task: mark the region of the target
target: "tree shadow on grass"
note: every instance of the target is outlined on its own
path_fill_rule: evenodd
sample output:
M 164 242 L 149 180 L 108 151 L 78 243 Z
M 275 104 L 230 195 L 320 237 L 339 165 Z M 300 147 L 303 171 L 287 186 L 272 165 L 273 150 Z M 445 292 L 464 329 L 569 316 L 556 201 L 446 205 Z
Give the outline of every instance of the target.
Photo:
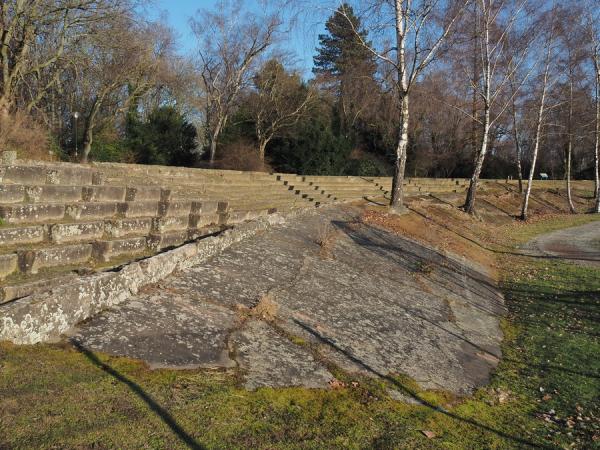
M 146 404 L 152 412 L 156 414 L 171 430 L 187 447 L 193 450 L 204 450 L 206 447 L 199 443 L 180 426 L 172 415 L 160 405 L 137 384 L 113 368 L 103 362 L 91 351 L 83 346 L 81 343 L 74 339 L 70 339 L 70 343 L 93 364 L 118 381 L 126 386 Z
M 297 325 L 316 338 L 320 342 L 330 347 L 343 355 L 355 364 L 378 378 L 385 380 L 401 391 L 404 394 L 415 400 L 419 404 L 461 422 L 465 423 L 503 438 L 513 443 L 534 448 L 551 449 L 554 447 L 534 442 L 524 438 L 499 430 L 470 418 L 461 416 L 434 404 L 425 399 L 417 392 L 391 376 L 384 374 L 353 355 L 347 350 L 339 346 L 334 342 L 304 322 L 294 319 L 294 321 Z

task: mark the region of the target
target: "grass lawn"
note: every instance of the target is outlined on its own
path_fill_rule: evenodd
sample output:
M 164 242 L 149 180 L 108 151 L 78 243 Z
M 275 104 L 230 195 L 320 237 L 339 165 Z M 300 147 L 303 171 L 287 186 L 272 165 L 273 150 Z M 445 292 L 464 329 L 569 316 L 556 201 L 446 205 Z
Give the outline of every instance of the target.
M 326 391 L 301 389 L 262 389 L 251 393 L 239 387 L 239 376 L 232 372 L 148 370 L 139 362 L 86 352 L 66 344 L 19 347 L 0 343 L 0 449 L 9 448 L 136 448 L 164 449 L 185 448 L 409 448 L 482 449 L 539 447 L 544 448 L 600 448 L 600 270 L 555 260 L 530 258 L 508 253 L 498 253 L 498 264 L 510 314 L 503 322 L 505 336 L 503 356 L 490 385 L 463 400 L 442 392 L 420 392 L 409 379 L 366 380 L 335 372 L 346 387 Z M 590 216 L 561 216 L 527 225 L 504 228 L 506 242 L 516 245 L 540 233 L 592 220 Z M 390 398 L 389 387 L 422 400 L 420 405 L 399 402 Z

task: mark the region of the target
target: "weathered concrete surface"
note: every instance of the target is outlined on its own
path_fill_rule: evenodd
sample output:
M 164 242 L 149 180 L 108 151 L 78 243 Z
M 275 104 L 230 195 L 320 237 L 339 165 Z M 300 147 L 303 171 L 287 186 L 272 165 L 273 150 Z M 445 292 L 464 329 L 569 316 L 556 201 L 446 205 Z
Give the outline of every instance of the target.
M 234 359 L 242 370 L 247 387 L 298 385 L 313 387 L 325 386 L 330 375 L 323 361 L 335 364 L 348 371 L 380 376 L 401 373 L 411 376 L 425 388 L 443 388 L 463 395 L 485 382 L 501 355 L 499 346 L 502 336 L 497 319 L 504 313 L 503 299 L 487 277 L 463 264 L 414 242 L 356 221 L 357 209 L 337 207 L 306 216 L 237 243 L 211 259 L 182 270 L 162 281 L 152 295 L 138 293 L 127 307 L 114 308 L 83 324 L 72 338 L 93 350 L 144 359 L 154 365 L 159 361 L 176 366 L 181 358 L 181 367 L 215 365 L 220 360 L 223 367 L 228 367 Z M 229 360 L 214 347 L 219 341 L 228 352 Z M 175 330 L 177 337 L 175 346 L 169 330 Z M 148 342 L 148 334 L 157 337 Z M 219 310 L 223 319 L 217 320 Z
M 527 248 L 532 249 L 544 255 L 552 257 L 568 259 L 581 264 L 600 266 L 600 220 L 584 225 L 557 231 L 541 236 L 528 243 Z
M 76 324 L 107 308 L 117 305 L 137 294 L 142 287 L 158 282 L 177 270 L 181 270 L 208 259 L 234 244 L 285 220 L 282 216 L 275 214 L 256 221 L 239 225 L 235 230 L 228 230 L 217 236 L 212 236 L 128 265 L 115 272 L 103 272 L 83 277 L 71 283 L 59 286 L 50 290 L 33 294 L 2 306 L 0 313 L 0 340 L 6 340 L 18 344 L 33 344 L 57 339 Z M 35 263 L 35 253 L 25 252 L 22 256 L 20 263 L 26 265 Z
M 233 327 L 236 319 L 235 312 L 210 305 L 203 305 L 203 308 L 197 308 L 196 301 L 173 293 L 169 303 L 165 305 L 163 293 L 155 288 L 142 293 L 135 299 L 122 306 L 120 315 L 110 314 L 102 314 L 86 326 L 86 345 L 94 348 L 101 347 L 112 353 L 123 354 L 134 353 L 146 361 L 154 368 L 178 367 L 183 368 L 207 368 L 230 367 L 236 364 L 229 357 L 226 342 L 228 336 L 227 329 Z M 121 330 L 118 336 L 111 336 L 104 332 L 109 329 L 117 329 Z

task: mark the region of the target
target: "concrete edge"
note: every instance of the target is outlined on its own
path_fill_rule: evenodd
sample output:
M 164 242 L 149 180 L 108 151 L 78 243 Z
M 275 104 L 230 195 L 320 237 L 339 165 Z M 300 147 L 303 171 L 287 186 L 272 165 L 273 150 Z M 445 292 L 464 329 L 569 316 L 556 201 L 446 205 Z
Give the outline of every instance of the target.
M 276 213 L 241 224 L 216 236 L 207 237 L 146 259 L 126 265 L 116 272 L 104 272 L 80 278 L 69 284 L 23 298 L 2 306 L 0 318 L 0 341 L 8 341 L 20 345 L 29 345 L 57 340 L 76 324 L 91 317 L 104 309 L 120 304 L 136 294 L 144 286 L 158 282 L 178 270 L 187 268 L 205 261 L 215 256 L 232 245 L 274 226 L 280 225 L 299 215 L 316 211 L 312 208 L 307 208 L 283 214 Z

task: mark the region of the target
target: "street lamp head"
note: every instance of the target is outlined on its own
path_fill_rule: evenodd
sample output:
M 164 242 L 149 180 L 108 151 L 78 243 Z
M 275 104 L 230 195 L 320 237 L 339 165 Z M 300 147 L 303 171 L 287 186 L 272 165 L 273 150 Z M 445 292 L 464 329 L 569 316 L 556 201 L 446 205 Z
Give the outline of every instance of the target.
M 76 119 L 78 119 L 80 115 L 79 112 L 74 112 L 73 115 L 74 119 L 78 120 Z

